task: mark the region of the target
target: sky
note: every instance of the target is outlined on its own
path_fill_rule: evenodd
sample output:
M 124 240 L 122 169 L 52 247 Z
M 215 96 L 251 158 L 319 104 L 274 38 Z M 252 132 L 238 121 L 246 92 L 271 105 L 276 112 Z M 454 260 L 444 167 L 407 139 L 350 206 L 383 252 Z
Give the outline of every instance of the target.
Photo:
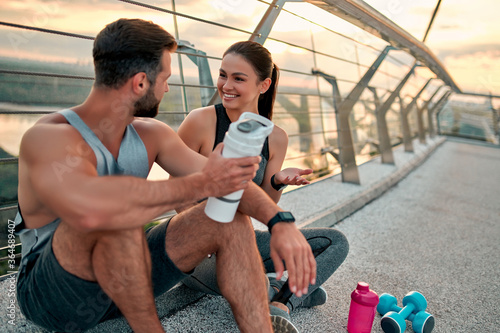
M 427 39 L 426 44 L 440 60 L 458 86 L 465 92 L 500 95 L 500 25 L 497 20 L 500 9 L 500 0 L 477 0 L 473 2 L 465 0 L 443 0 Z M 70 3 L 78 3 L 81 8 L 77 13 L 64 9 L 70 8 L 66 0 L 2 0 L 0 7 L 0 20 L 55 29 L 67 30 L 92 36 L 114 17 L 130 17 L 132 7 L 136 14 L 146 10 L 115 0 L 78 0 Z M 438 0 L 366 0 L 366 2 L 417 38 L 422 39 Z M 218 21 L 222 16 L 222 12 L 236 13 L 226 24 L 240 25 L 247 29 L 252 30 L 260 19 L 260 13 L 246 8 L 255 1 L 241 0 L 176 0 L 177 11 L 209 20 Z M 8 43 L 18 45 L 23 57 L 43 57 L 43 48 L 54 48 L 59 41 L 44 40 L 44 45 L 32 47 L 34 40 L 32 33 L 24 31 L 14 40 L 7 40 L 0 35 L 0 43 Z M 214 27 L 212 32 L 204 31 L 203 39 L 198 42 L 203 50 L 216 43 L 230 45 Z M 60 54 L 61 60 L 65 57 L 78 57 L 82 47 L 89 48 L 91 42 L 76 45 L 68 44 Z M 171 9 L 170 0 L 141 0 L 146 3 Z M 273 31 L 293 30 L 298 27 L 281 20 L 282 24 L 273 27 Z M 167 15 L 159 13 L 151 18 L 160 25 Z M 177 18 L 181 26 L 187 19 Z M 82 58 L 87 61 L 90 57 L 86 54 Z M 266 42 L 266 47 L 272 47 L 272 43 Z M 284 7 L 297 5 L 291 2 Z M 22 48 L 28 41 L 30 47 Z M 263 3 L 259 3 L 260 7 L 268 7 Z
M 425 43 L 439 59 L 462 91 L 486 94 L 490 93 L 500 95 L 500 25 L 498 17 L 500 10 L 500 1 L 496 0 L 442 0 L 438 11 Z M 418 39 L 422 41 L 438 0 L 366 0 L 365 2 L 376 9 Z

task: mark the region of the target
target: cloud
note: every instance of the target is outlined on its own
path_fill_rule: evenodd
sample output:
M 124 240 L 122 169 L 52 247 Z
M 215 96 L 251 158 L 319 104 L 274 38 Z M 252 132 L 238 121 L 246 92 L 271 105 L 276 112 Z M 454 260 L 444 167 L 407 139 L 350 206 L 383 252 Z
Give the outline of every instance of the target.
M 500 43 L 491 43 L 487 44 L 470 44 L 462 45 L 451 48 L 445 48 L 437 51 L 436 54 L 439 58 L 444 59 L 450 57 L 459 58 L 463 57 L 468 56 L 480 55 L 484 53 L 487 53 L 492 55 L 496 53 L 498 58 L 498 53 L 500 53 Z
M 478 93 L 492 93 L 500 96 L 500 47 L 497 45 L 493 45 L 480 49 L 472 49 L 470 48 L 461 50 L 461 53 L 450 53 L 443 58 L 443 63 L 459 86 L 461 87 L 463 91 Z

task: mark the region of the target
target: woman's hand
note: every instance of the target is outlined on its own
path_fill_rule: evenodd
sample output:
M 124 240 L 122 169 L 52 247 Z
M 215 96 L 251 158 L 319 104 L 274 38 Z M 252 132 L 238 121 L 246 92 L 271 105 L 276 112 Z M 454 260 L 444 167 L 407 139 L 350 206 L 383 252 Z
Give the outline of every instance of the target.
M 307 175 L 312 173 L 314 171 L 311 169 L 287 168 L 276 173 L 274 177 L 274 182 L 278 185 L 295 185 L 297 186 L 311 184 L 308 180 L 301 176 Z

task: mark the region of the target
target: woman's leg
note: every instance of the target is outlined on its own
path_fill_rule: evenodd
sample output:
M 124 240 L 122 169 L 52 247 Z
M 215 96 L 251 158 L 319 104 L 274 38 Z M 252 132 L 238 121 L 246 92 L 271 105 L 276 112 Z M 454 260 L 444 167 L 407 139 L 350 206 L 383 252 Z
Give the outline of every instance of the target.
M 342 263 L 347 255 L 349 247 L 347 240 L 341 232 L 335 229 L 329 228 L 305 228 L 301 230 L 311 247 L 317 262 L 317 273 L 316 284 L 309 287 L 308 293 L 300 298 L 296 297 L 290 291 L 286 282 L 273 300 L 285 304 L 292 310 L 298 307 L 304 300 L 308 296 L 323 284 L 337 269 Z M 207 258 L 197 267 L 191 276 L 183 280 L 183 283 L 191 289 L 214 295 L 221 295 L 217 284 L 216 273 L 216 259 L 214 254 L 209 259 L 207 253 Z M 257 245 L 263 261 L 266 273 L 275 272 L 273 263 L 270 257 L 270 234 L 266 231 L 255 230 Z
M 204 259 L 202 263 L 196 267 L 193 273 L 182 281 L 185 285 L 194 290 L 213 295 L 221 295 L 217 282 L 216 271 L 216 257 L 214 253 L 213 255 Z

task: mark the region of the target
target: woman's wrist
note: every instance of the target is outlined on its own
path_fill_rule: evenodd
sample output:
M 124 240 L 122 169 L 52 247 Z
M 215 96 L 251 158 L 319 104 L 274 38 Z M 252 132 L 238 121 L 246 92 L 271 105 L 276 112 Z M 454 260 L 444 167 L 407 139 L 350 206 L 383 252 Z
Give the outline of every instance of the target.
M 276 174 L 272 176 L 270 180 L 271 186 L 277 191 L 281 191 L 288 186 L 284 184 L 276 184 L 275 179 Z

